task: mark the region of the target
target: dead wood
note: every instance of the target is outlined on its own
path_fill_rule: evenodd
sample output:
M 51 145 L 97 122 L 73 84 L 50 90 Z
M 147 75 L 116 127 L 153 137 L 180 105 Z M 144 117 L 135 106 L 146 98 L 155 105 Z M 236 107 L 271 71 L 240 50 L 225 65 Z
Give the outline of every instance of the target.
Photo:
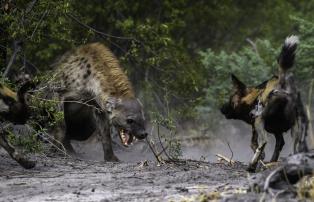
M 313 174 L 314 168 L 314 151 L 307 153 L 301 153 L 288 157 L 276 168 L 272 170 L 268 170 L 258 174 L 252 176 L 250 180 L 251 182 L 251 186 L 252 190 L 269 192 L 270 193 L 277 193 L 281 191 L 285 191 L 296 194 L 297 187 L 295 186 L 304 176 L 308 176 Z

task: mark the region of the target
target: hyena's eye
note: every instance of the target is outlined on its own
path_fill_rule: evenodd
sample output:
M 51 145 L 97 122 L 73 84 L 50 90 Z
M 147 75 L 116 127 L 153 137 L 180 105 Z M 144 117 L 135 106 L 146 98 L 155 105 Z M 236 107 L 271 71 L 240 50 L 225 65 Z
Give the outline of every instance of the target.
M 134 122 L 134 120 L 132 119 L 128 119 L 126 120 L 127 124 L 133 124 Z

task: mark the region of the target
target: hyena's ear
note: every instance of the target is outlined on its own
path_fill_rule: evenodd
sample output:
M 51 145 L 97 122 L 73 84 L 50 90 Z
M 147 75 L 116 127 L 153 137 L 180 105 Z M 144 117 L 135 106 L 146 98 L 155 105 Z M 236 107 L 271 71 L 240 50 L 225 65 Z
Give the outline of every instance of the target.
M 121 103 L 121 99 L 119 99 L 114 97 L 110 97 L 106 100 L 106 104 L 105 107 L 108 113 L 109 111 L 110 113 Z
M 231 74 L 231 78 L 234 89 L 238 90 L 243 91 L 246 89 L 246 85 L 242 82 L 233 74 Z

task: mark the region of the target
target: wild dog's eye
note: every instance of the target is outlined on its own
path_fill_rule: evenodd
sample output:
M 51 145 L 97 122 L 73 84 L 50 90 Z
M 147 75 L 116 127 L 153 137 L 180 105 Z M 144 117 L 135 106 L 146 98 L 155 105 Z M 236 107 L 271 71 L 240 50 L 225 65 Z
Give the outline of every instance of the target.
M 134 122 L 134 120 L 132 119 L 128 119 L 126 120 L 128 124 L 133 124 Z

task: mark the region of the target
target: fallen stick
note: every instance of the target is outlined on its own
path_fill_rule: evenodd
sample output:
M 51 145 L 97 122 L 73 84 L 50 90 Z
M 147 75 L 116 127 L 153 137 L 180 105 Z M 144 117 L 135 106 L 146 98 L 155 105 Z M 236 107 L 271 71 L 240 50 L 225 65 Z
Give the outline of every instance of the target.
M 224 160 L 225 161 L 231 164 L 231 165 L 235 164 L 235 161 L 225 156 L 220 154 L 216 154 L 217 158 L 218 156 L 218 161 Z

